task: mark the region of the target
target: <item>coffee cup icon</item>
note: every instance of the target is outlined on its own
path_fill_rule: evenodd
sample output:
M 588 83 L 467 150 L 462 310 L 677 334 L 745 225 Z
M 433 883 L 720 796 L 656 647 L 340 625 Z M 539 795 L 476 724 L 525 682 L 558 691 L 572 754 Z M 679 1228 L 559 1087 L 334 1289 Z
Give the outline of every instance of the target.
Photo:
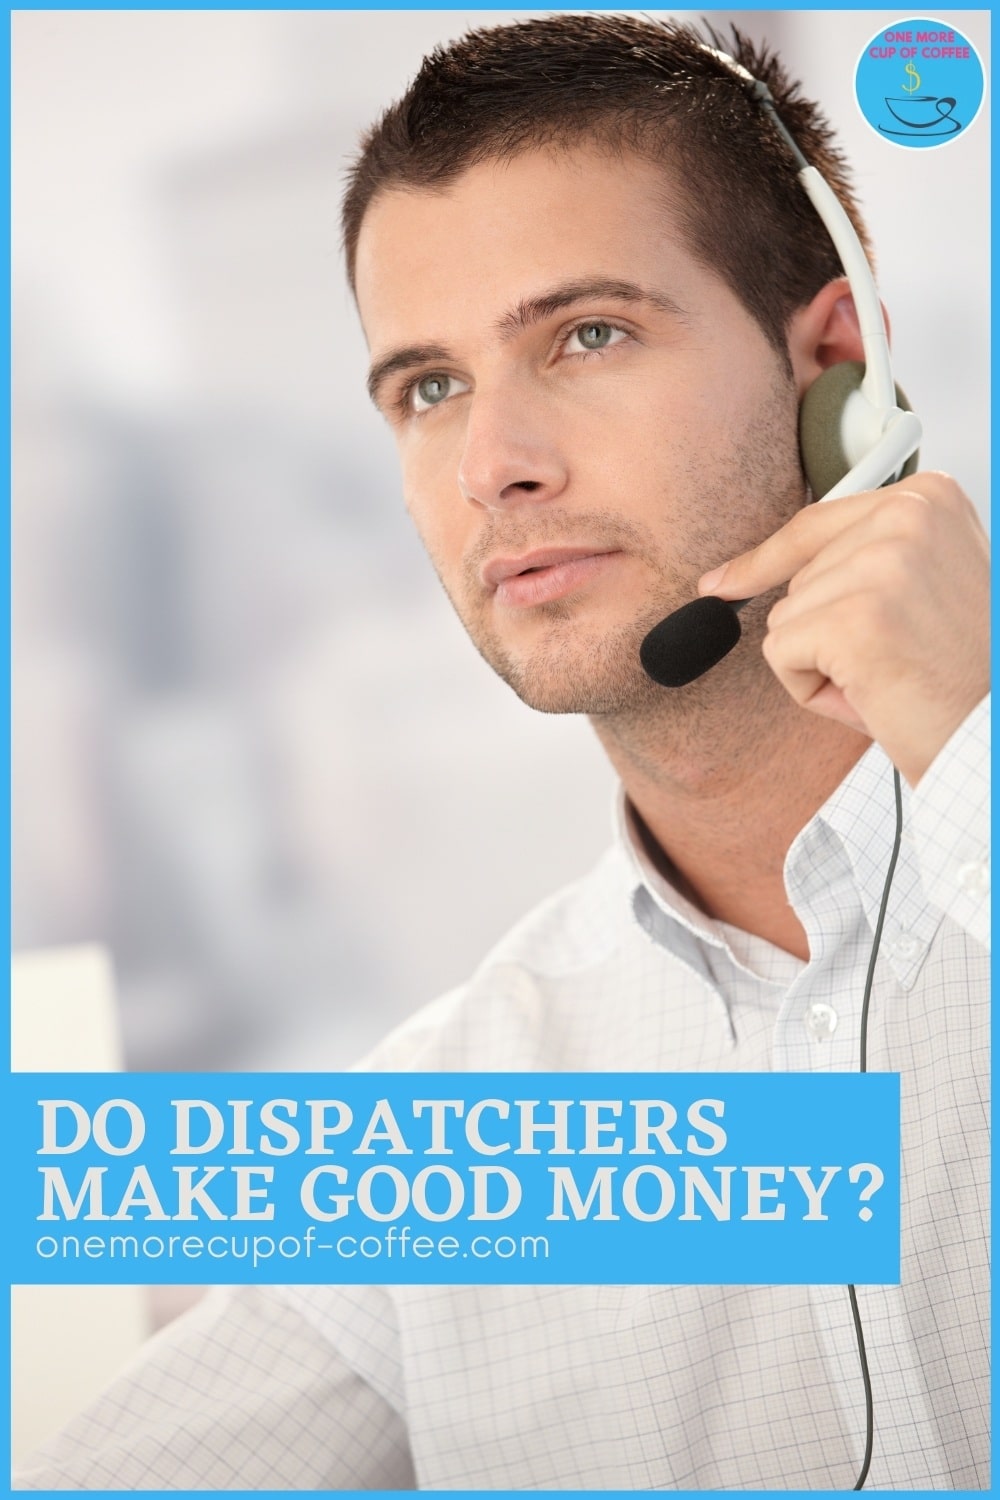
M 932 135 L 948 135 L 956 133 L 963 125 L 952 116 L 957 102 L 954 97 L 944 96 L 907 95 L 903 97 L 884 96 L 884 102 L 896 121 L 906 127 L 906 132 L 887 131 L 885 126 L 880 128 L 891 134 L 900 134 L 912 131 L 925 131 Z

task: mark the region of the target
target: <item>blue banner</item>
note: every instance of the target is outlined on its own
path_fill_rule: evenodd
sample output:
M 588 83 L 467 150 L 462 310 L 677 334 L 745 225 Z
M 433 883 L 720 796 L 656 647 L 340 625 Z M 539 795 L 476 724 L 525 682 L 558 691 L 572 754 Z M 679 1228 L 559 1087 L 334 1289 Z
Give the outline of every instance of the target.
M 6 1221 L 11 1281 L 29 1283 L 261 1282 L 434 1284 L 893 1283 L 899 1280 L 899 1088 L 896 1074 L 636 1074 L 586 1073 L 12 1075 L 9 1088 L 11 1180 Z

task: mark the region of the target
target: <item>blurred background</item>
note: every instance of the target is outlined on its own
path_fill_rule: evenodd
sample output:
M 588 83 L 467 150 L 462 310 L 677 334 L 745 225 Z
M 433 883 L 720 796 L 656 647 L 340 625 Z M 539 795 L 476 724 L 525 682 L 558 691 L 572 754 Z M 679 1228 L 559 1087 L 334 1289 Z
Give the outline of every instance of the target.
M 100 942 L 112 953 L 130 1068 L 338 1068 L 354 1062 L 394 1022 L 465 977 L 491 944 L 540 897 L 586 870 L 609 839 L 612 780 L 584 722 L 534 716 L 489 674 L 458 627 L 403 512 L 389 434 L 364 397 L 365 348 L 339 263 L 337 199 L 360 130 L 404 87 L 429 47 L 472 26 L 531 12 L 19 11 L 13 18 L 14 553 L 14 944 L 22 949 Z M 864 45 L 898 12 L 711 12 L 775 43 L 842 133 L 879 251 L 880 286 L 892 314 L 898 373 L 925 422 L 924 462 L 955 472 L 986 512 L 988 120 L 939 150 L 908 152 L 873 134 L 853 102 L 853 70 Z M 987 59 L 987 12 L 939 15 L 969 36 Z

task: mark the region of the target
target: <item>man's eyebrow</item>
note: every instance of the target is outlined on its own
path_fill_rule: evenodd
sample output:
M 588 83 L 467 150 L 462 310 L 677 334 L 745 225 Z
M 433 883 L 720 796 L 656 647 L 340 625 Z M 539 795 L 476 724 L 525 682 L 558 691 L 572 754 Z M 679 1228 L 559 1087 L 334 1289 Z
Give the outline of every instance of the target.
M 378 408 L 380 391 L 387 379 L 393 375 L 429 362 L 450 362 L 451 354 L 442 346 L 435 343 L 402 347 L 389 353 L 372 364 L 367 380 L 367 390 L 372 401 Z
M 570 306 L 589 299 L 610 300 L 623 304 L 647 303 L 683 321 L 686 315 L 680 305 L 665 293 L 627 280 L 598 277 L 564 282 L 531 297 L 523 299 L 496 321 L 495 330 L 501 338 L 508 339 Z M 443 345 L 429 343 L 401 347 L 388 353 L 372 364 L 367 381 L 368 394 L 377 407 L 384 382 L 397 373 L 435 362 L 449 363 L 453 357 Z
M 616 301 L 625 304 L 646 303 L 684 321 L 684 309 L 664 292 L 621 279 L 599 277 L 564 282 L 532 297 L 524 299 L 497 321 L 495 328 L 500 337 L 508 338 L 574 304 L 591 299 Z

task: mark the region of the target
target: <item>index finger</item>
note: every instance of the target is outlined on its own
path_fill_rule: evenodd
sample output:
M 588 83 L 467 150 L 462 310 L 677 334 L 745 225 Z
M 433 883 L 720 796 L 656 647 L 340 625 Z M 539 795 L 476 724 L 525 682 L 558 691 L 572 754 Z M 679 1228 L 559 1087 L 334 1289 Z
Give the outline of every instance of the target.
M 819 553 L 826 544 L 870 511 L 880 492 L 864 492 L 857 495 L 847 496 L 827 504 L 820 502 L 805 506 L 777 531 L 760 544 L 703 575 L 698 582 L 698 593 L 715 595 L 727 599 L 745 599 L 753 597 L 786 582 Z

